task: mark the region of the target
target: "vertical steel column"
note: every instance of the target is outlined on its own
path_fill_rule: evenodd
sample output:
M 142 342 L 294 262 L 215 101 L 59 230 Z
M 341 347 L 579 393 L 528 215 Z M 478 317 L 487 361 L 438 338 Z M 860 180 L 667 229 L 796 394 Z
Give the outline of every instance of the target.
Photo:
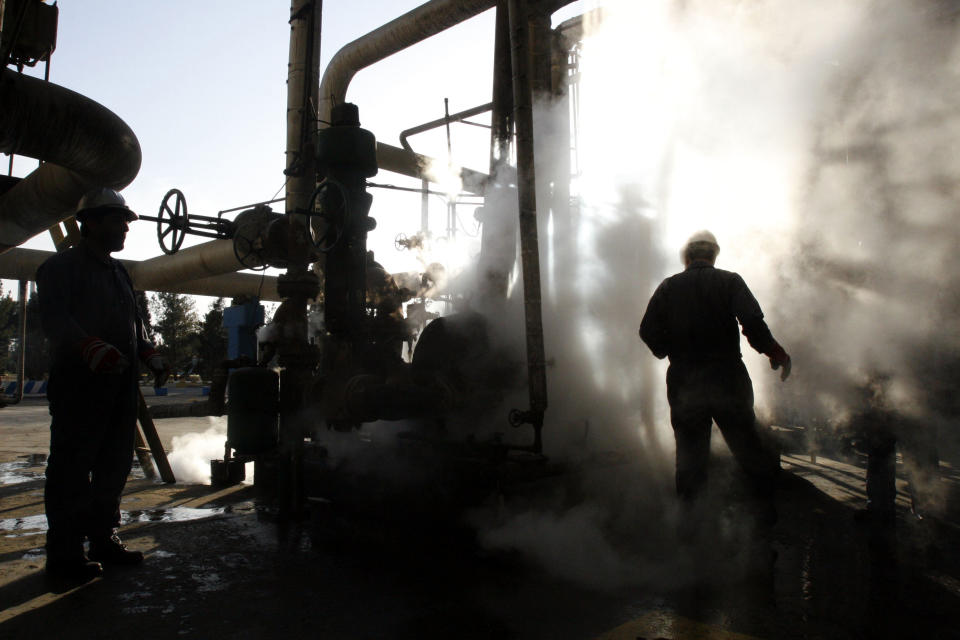
M 481 297 L 489 304 L 501 302 L 507 298 L 509 273 L 515 260 L 516 234 L 516 223 L 512 216 L 512 208 L 507 201 L 506 191 L 508 181 L 504 171 L 509 165 L 514 126 L 511 52 L 510 45 L 510 29 L 507 0 L 497 0 L 496 15 L 491 124 L 491 149 L 489 165 L 490 182 L 485 193 L 479 269 L 482 277 Z
M 508 0 L 513 77 L 514 115 L 517 132 L 517 179 L 521 256 L 523 274 L 528 376 L 530 407 L 529 421 L 533 424 L 535 432 L 535 450 L 540 451 L 543 414 L 547 406 L 547 395 L 541 302 L 541 295 L 537 216 L 535 165 L 529 28 L 528 23 L 530 15 L 525 0 Z
M 284 338 L 279 346 L 280 384 L 279 510 L 281 519 L 299 518 L 303 502 L 302 469 L 303 445 L 306 428 L 302 414 L 305 392 L 317 361 L 316 351 L 309 345 L 307 337 L 307 302 L 319 293 L 319 280 L 310 270 L 303 242 L 309 231 L 308 217 L 301 215 L 307 208 L 317 182 L 315 151 L 317 93 L 319 84 L 319 62 L 322 0 L 291 0 L 291 29 L 288 72 L 286 187 L 285 211 L 288 215 L 289 266 L 287 272 L 278 277 L 278 291 L 283 299 L 282 310 Z

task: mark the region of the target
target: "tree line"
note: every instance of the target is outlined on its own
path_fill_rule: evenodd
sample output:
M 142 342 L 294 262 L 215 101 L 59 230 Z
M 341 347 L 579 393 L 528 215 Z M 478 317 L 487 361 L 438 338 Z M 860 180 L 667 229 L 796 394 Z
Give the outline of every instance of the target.
M 147 328 L 148 337 L 170 364 L 175 374 L 190 372 L 199 374 L 203 379 L 210 379 L 213 371 L 227 355 L 227 335 L 223 325 L 224 298 L 217 298 L 202 318 L 197 311 L 194 300 L 189 295 L 159 292 L 149 296 L 142 292 L 137 292 L 137 303 Z M 38 299 L 32 287 L 26 306 L 27 328 L 25 362 L 25 375 L 27 379 L 43 379 L 49 371 L 49 343 L 41 328 Z M 16 374 L 19 343 L 19 305 L 10 292 L 5 292 L 0 281 L 0 373 Z

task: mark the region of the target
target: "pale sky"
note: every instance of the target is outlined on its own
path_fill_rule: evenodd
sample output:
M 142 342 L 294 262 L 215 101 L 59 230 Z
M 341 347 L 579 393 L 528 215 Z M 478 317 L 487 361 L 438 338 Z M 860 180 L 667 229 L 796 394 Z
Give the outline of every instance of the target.
M 164 194 L 174 186 L 185 193 L 190 213 L 215 216 L 216 211 L 272 198 L 283 186 L 289 2 L 285 0 L 169 0 L 151 3 L 114 0 L 60 0 L 57 48 L 51 63 L 51 81 L 90 97 L 118 114 L 136 133 L 144 156 L 138 178 L 122 192 L 133 210 L 154 217 Z M 491 91 L 494 11 L 489 11 L 440 35 L 393 56 L 357 74 L 346 97 L 359 105 L 362 124 L 383 141 L 399 147 L 399 131 L 443 116 L 443 98 L 449 97 L 451 113 L 490 101 Z M 321 70 L 341 46 L 423 3 L 413 0 L 325 0 L 323 8 Z M 398 232 L 416 233 L 420 218 L 420 195 L 375 191 L 372 213 L 379 222 L 369 241 L 379 260 L 392 270 L 416 268 L 411 256 L 394 251 L 393 240 Z M 489 133 L 483 129 L 459 125 L 452 130 L 454 153 L 458 161 L 484 171 Z M 142 222 L 132 224 L 125 250 L 115 256 L 138 260 L 160 255 L 154 223 Z M 446 140 L 442 129 L 410 139 L 416 151 L 445 158 Z M 382 171 L 373 181 L 418 186 L 418 182 Z M 431 204 L 432 224 L 440 230 L 444 214 L 443 202 L 434 197 Z M 37 165 L 33 159 L 17 157 L 13 175 L 25 175 Z M 48 235 L 39 235 L 22 246 L 52 251 Z M 554 16 L 558 21 L 583 12 L 582 2 L 576 2 Z M 473 231 L 472 210 L 462 209 L 463 225 Z M 183 246 L 206 240 L 188 236 Z M 41 64 L 28 73 L 43 74 Z M 7 292 L 15 283 L 5 282 Z

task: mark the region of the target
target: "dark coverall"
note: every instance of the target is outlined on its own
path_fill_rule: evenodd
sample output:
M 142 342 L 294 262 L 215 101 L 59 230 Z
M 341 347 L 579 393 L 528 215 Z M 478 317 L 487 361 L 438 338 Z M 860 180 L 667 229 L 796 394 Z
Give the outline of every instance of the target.
M 137 412 L 137 355 L 149 348 L 137 309 L 131 281 L 123 265 L 117 259 L 96 257 L 81 244 L 49 258 L 36 271 L 42 327 L 51 341 L 51 365 L 48 394 L 51 417 L 51 448 L 46 470 L 45 503 L 48 524 L 47 555 L 72 554 L 85 536 L 91 539 L 109 538 L 120 521 L 119 500 L 132 464 Z M 81 357 L 79 345 L 86 336 L 96 336 L 119 350 L 131 363 L 121 374 L 94 374 Z
M 669 357 L 670 365 L 667 374 L 667 391 L 676 443 L 676 485 L 679 496 L 686 501 L 694 500 L 706 484 L 710 448 L 711 420 L 715 420 L 736 460 L 749 478 L 758 498 L 772 498 L 775 477 L 779 470 L 779 455 L 760 436 L 755 419 L 752 383 L 741 358 L 738 320 L 751 346 L 761 353 L 770 353 L 776 343 L 764 320 L 760 306 L 741 277 L 735 273 L 715 268 L 706 261 L 693 261 L 687 269 L 664 280 L 653 294 L 641 323 L 640 336 L 657 358 Z

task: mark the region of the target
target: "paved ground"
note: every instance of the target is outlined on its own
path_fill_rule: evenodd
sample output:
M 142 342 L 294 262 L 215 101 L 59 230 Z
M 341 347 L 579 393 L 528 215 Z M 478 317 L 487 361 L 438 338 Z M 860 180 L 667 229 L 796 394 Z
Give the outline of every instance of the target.
M 241 485 L 220 491 L 198 484 L 161 485 L 133 475 L 123 501 L 126 542 L 148 555 L 143 567 L 117 572 L 65 593 L 52 593 L 43 578 L 42 454 L 46 453 L 46 408 L 39 400 L 0 411 L 0 638 L 532 638 L 608 638 L 960 638 L 960 475 L 955 467 L 942 462 L 943 501 L 936 515 L 919 521 L 910 515 L 904 495 L 893 530 L 874 530 L 853 523 L 852 512 L 863 499 L 863 469 L 837 460 L 785 455 L 778 524 L 767 532 L 749 517 L 749 508 L 735 499 L 737 482 L 725 479 L 723 460 L 715 466 L 714 512 L 686 542 L 678 542 L 668 479 L 650 477 L 648 469 L 620 462 L 600 463 L 576 477 L 545 481 L 533 495 L 517 494 L 470 514 L 471 527 L 419 526 L 402 518 L 333 518 L 326 503 L 312 502 L 304 521 L 281 527 L 255 502 L 253 486 Z M 174 436 L 210 428 L 208 418 L 157 421 L 163 442 L 170 448 Z

